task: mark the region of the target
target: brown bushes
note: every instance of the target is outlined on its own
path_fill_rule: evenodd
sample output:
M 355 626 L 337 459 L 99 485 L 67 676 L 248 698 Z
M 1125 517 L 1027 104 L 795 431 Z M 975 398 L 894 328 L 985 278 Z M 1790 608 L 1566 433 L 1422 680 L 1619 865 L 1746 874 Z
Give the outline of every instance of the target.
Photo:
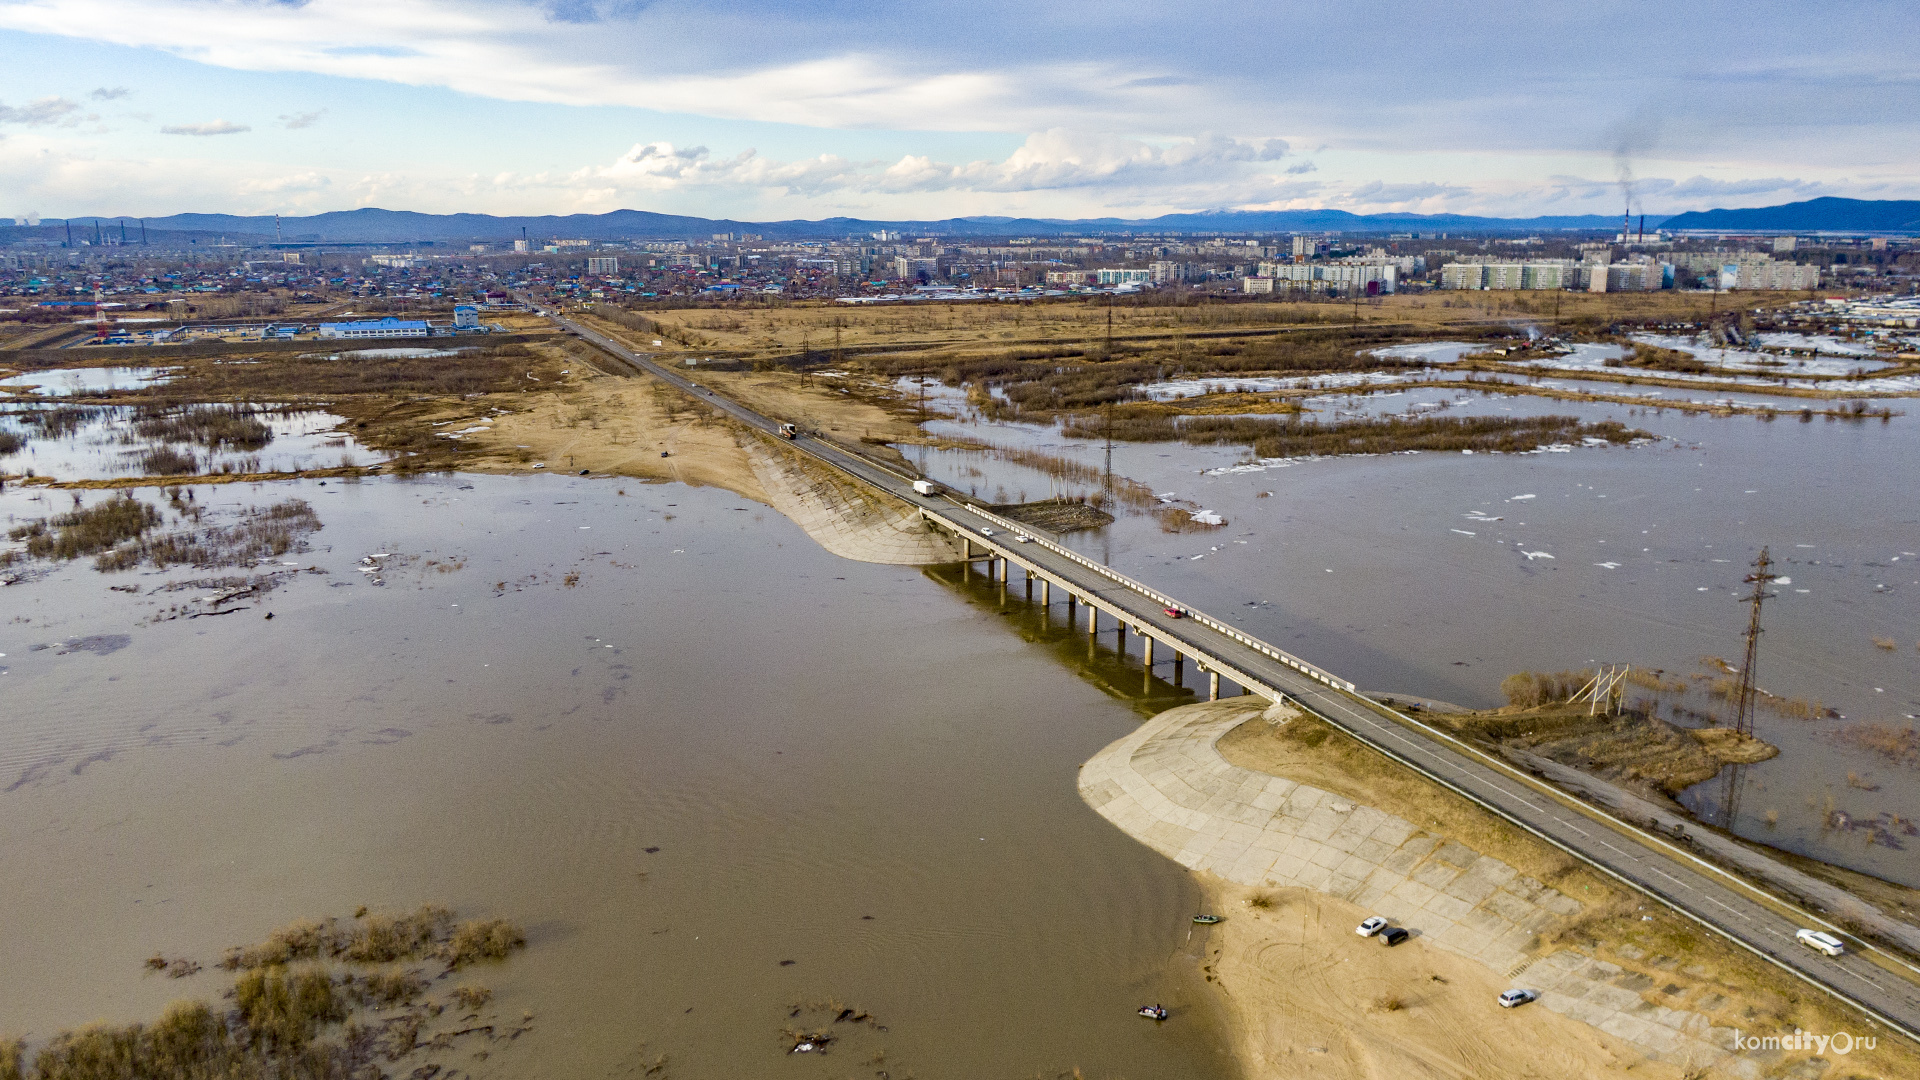
M 314 968 L 292 973 L 277 966 L 247 971 L 235 983 L 234 998 L 239 1014 L 251 1037 L 252 1045 L 269 1053 L 297 1050 L 308 1044 L 322 1025 L 345 1021 L 349 1006 L 329 973 Z
M 456 925 L 451 910 L 437 905 L 424 905 L 410 913 L 394 915 L 369 914 L 346 924 L 332 918 L 324 922 L 302 921 L 274 930 L 262 944 L 230 950 L 220 966 L 232 970 L 255 970 L 303 960 L 334 960 L 367 964 L 436 958 L 454 968 L 485 960 L 500 960 L 525 944 L 524 934 L 516 923 L 503 919 L 473 920 Z
M 27 541 L 27 554 L 30 558 L 67 560 L 104 551 L 126 540 L 136 538 L 162 523 L 162 516 L 153 506 L 127 496 L 118 496 L 88 507 L 11 529 L 8 534 L 10 539 Z
M 1508 677 L 1501 683 L 1501 690 L 1513 707 L 1530 708 L 1569 700 L 1594 678 L 1594 673 L 1590 668 L 1577 671 L 1543 672 L 1521 672 Z
M 1648 437 L 1647 432 L 1629 429 L 1614 421 L 1584 423 L 1572 416 L 1502 417 L 1430 417 L 1351 420 L 1327 424 L 1287 417 L 1233 416 L 1173 416 L 1157 413 L 1105 417 L 1075 416 L 1062 430 L 1068 436 L 1082 438 L 1112 437 L 1130 441 L 1183 441 L 1194 445 L 1251 444 L 1256 455 L 1267 458 L 1389 453 L 1413 450 L 1444 452 L 1521 453 L 1550 444 L 1598 438 L 1617 444 Z
M 273 430 L 244 406 L 193 406 L 182 410 L 144 409 L 134 422 L 134 429 L 141 437 L 171 442 L 191 442 L 211 449 L 260 450 L 273 440 Z
M 200 567 L 242 566 L 304 548 L 305 537 L 323 527 L 309 503 L 299 499 L 290 499 L 264 507 L 250 507 L 231 525 L 210 525 L 156 536 L 105 553 L 96 560 L 96 568 L 105 571 L 125 570 L 145 562 L 162 569 L 178 564 Z
M 525 935 L 516 924 L 504 919 L 468 921 L 457 928 L 441 954 L 451 968 L 458 968 L 475 962 L 504 960 L 512 951 L 525 945 Z
M 303 960 L 344 959 L 353 962 L 376 963 L 436 956 L 453 925 L 452 911 L 437 905 L 424 905 L 411 913 L 399 915 L 369 915 L 353 924 L 342 924 L 337 920 L 297 922 L 273 931 L 263 944 L 230 950 L 220 966 L 231 970 L 254 969 Z

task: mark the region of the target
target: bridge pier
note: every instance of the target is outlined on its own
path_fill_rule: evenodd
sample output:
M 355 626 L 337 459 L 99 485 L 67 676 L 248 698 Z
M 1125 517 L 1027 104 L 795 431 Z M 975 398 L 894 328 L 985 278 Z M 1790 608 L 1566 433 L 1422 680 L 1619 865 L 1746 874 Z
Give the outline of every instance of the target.
M 1155 639 L 1150 635 L 1143 635 L 1143 644 L 1144 664 L 1150 673 L 1154 663 L 1154 653 Z
M 1220 678 L 1217 671 L 1209 672 L 1209 701 L 1219 701 L 1219 694 Z
M 1118 620 L 1115 630 L 1116 638 L 1116 652 L 1124 657 L 1126 650 L 1126 635 L 1127 631 L 1125 622 L 1123 618 Z
M 1076 609 L 1076 599 L 1074 594 L 1069 590 L 1067 594 L 1066 604 L 1067 608 L 1067 622 L 1070 628 L 1074 626 L 1077 618 Z
M 1031 570 L 1029 569 L 1024 571 L 1025 593 L 1025 597 L 1027 601 L 1031 602 L 1033 598 L 1033 590 L 1034 576 Z
M 1099 608 L 1090 602 L 1087 604 L 1088 614 L 1088 634 L 1091 643 L 1097 635 Z
M 1180 651 L 1176 650 L 1174 655 L 1173 666 L 1174 673 L 1173 682 L 1176 687 L 1183 687 L 1183 675 L 1184 659 L 1183 655 Z

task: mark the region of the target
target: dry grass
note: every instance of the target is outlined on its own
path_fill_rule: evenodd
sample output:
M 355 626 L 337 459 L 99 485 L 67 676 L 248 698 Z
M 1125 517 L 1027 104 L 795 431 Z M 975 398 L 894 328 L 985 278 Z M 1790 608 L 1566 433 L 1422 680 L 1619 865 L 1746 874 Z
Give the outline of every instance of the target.
M 1556 673 L 1536 672 L 1522 672 L 1508 677 L 1501 683 L 1501 689 L 1512 707 L 1535 708 L 1550 703 L 1566 701 L 1581 691 L 1582 687 L 1595 677 L 1592 669 L 1582 669 L 1575 671 L 1561 671 Z
M 445 907 L 428 904 L 404 915 L 368 914 L 345 924 L 337 920 L 295 922 L 272 932 L 262 944 L 230 950 L 219 966 L 232 970 L 249 970 L 304 960 L 346 960 L 351 962 L 378 963 L 436 957 L 453 929 L 453 913 Z
M 211 449 L 260 450 L 273 440 L 272 428 L 257 418 L 252 409 L 238 405 L 207 405 L 175 409 L 144 409 L 134 418 L 134 431 L 142 437 L 170 442 L 191 442 Z
M 1876 636 L 1872 638 L 1873 644 L 1878 648 L 1885 651 L 1894 651 L 1898 648 L 1898 644 L 1893 638 Z
M 1191 511 L 1178 507 L 1166 507 L 1152 513 L 1163 533 L 1175 534 L 1201 532 L 1209 532 L 1225 528 L 1229 522 L 1223 519 L 1217 522 L 1204 522 L 1196 520 Z
M 1406 1008 L 1406 1000 L 1397 993 L 1389 992 L 1376 997 L 1369 1006 L 1374 1012 L 1389 1013 L 1397 1012 Z
M 279 966 L 251 970 L 241 975 L 234 985 L 234 1002 L 254 1046 L 270 1054 L 299 1050 L 311 1041 L 322 1026 L 346 1020 L 350 1004 L 329 973 L 315 968 L 291 972 Z
M 452 992 L 452 1001 L 462 1009 L 477 1010 L 489 1002 L 492 997 L 492 990 L 483 987 L 464 985 L 455 988 Z
M 442 953 L 449 966 L 456 969 L 475 962 L 504 960 L 513 950 L 526 946 L 525 935 L 517 925 L 505 919 L 468 921 L 455 930 Z
M 1844 744 L 1870 751 L 1893 763 L 1909 767 L 1920 767 L 1920 731 L 1915 725 L 1878 722 L 1862 722 L 1849 725 L 1836 733 L 1835 737 Z
M 94 565 L 102 571 L 128 570 L 143 563 L 162 569 L 176 565 L 190 565 L 201 568 L 246 566 L 306 548 L 305 538 L 323 526 L 309 503 L 299 499 L 289 499 L 263 507 L 249 507 L 230 525 L 200 525 L 197 513 L 190 528 L 149 536 L 101 554 Z
M 92 506 L 13 528 L 8 533 L 10 540 L 26 540 L 26 557 L 36 559 L 68 560 L 105 551 L 125 541 L 135 539 L 161 524 L 164 518 L 151 504 L 125 496 L 105 500 Z

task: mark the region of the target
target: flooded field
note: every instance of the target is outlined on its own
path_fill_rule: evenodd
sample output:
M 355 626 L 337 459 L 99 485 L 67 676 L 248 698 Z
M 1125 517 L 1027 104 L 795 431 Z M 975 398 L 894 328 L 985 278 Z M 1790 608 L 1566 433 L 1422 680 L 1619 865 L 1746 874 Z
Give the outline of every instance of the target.
M 1757 733 L 1785 752 L 1749 769 L 1737 831 L 1773 845 L 1920 885 L 1920 840 L 1858 824 L 1912 813 L 1920 792 L 1908 731 L 1920 712 L 1920 507 L 1898 479 L 1920 469 L 1920 417 L 1857 421 L 1793 415 L 1799 400 L 1777 397 L 1781 418 L 1715 417 L 1637 407 L 1425 388 L 1309 398 L 1314 418 L 1433 411 L 1454 415 L 1571 415 L 1587 420 L 1615 419 L 1663 438 L 1641 447 L 1567 445 L 1517 455 L 1405 454 L 1317 459 L 1251 459 L 1245 448 L 1116 443 L 1110 469 L 1147 484 L 1164 502 L 1225 521 L 1215 529 L 1166 534 L 1152 515 L 1122 512 L 1108 529 L 1072 534 L 1068 544 L 1374 690 L 1487 707 L 1503 704 L 1498 685 L 1510 673 L 1622 662 L 1684 674 L 1711 670 L 1700 657 L 1741 658 L 1747 564 L 1768 544 L 1783 576 L 1766 610 L 1758 682 L 1783 697 L 1817 699 L 1841 715 L 1808 721 L 1762 714 Z M 911 448 L 929 474 L 994 502 L 1098 491 L 986 453 Z M 930 427 L 1106 468 L 1104 445 L 1037 426 L 966 419 Z M 1685 801 L 1714 820 L 1719 787 L 1711 782 L 1690 790 Z
M 232 431 L 238 425 L 181 424 L 182 415 L 196 410 L 168 409 L 146 414 L 132 407 L 114 406 L 36 408 L 0 403 L 0 473 L 52 475 L 63 478 L 101 478 L 145 475 L 157 472 L 198 473 L 289 471 L 373 463 L 378 460 L 341 428 L 342 418 L 324 412 L 253 409 L 239 411 L 244 430 Z M 152 455 L 159 450 L 171 451 L 163 469 L 155 469 Z M 22 445 L 8 454 L 4 436 L 10 432 Z M 217 409 L 212 419 L 223 420 L 235 413 Z
M 150 367 L 92 367 L 56 369 L 0 378 L 0 386 L 22 393 L 29 388 L 44 396 L 67 396 L 134 388 L 164 382 L 167 377 L 167 369 Z
M 0 888 L 0 1029 L 42 1039 L 64 1026 L 150 1018 L 175 997 L 216 997 L 231 979 L 211 966 L 223 951 L 293 920 L 436 903 L 523 923 L 530 946 L 504 967 L 475 970 L 504 1014 L 533 1013 L 532 1031 L 479 1062 L 466 1053 L 435 1059 L 485 1077 L 635 1075 L 664 1053 L 668 1076 L 1032 1077 L 1082 1068 L 1089 1077 L 1227 1076 L 1230 1068 L 1187 950 L 1197 893 L 1185 871 L 1114 830 L 1075 795 L 1076 766 L 1179 692 L 1099 652 L 978 580 L 837 560 L 776 513 L 719 490 L 542 476 L 235 484 L 191 489 L 207 524 L 296 497 L 312 506 L 320 530 L 251 569 L 97 572 L 85 557 L 0 591 L 0 840 L 18 869 Z M 832 1000 L 870 1012 L 880 1026 L 850 1027 L 828 1055 L 788 1056 L 780 1032 L 794 1006 Z M 7 485 L 0 515 L 10 526 L 74 507 L 70 493 Z M 198 959 L 208 970 L 176 981 L 141 969 L 153 952 Z M 222 601 L 231 574 L 274 577 L 272 590 Z M 1164 1001 L 1175 1019 L 1157 1026 L 1132 1015 L 1142 1001 Z M 172 522 L 177 511 L 150 488 L 140 493 Z

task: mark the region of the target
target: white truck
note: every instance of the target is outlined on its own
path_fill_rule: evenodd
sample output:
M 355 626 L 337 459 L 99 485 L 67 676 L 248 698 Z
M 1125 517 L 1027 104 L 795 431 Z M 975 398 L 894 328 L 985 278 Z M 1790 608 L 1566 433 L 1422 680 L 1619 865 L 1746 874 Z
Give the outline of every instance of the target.
M 940 485 L 935 482 L 923 479 L 914 481 L 912 485 L 915 492 L 924 496 L 930 496 L 938 493 Z

